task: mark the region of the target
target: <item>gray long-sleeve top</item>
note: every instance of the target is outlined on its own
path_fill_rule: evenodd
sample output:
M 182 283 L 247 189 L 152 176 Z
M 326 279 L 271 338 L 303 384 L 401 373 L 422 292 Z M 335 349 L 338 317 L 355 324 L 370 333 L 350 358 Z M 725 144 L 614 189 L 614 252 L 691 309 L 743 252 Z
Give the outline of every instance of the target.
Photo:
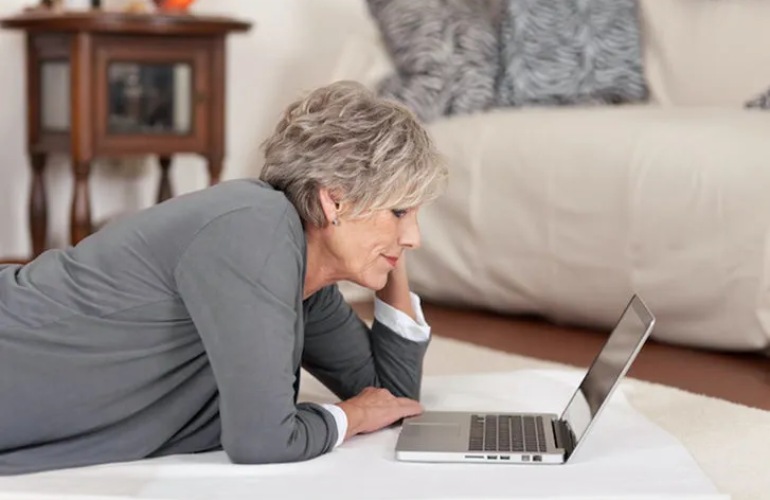
M 426 343 L 409 341 L 376 321 L 370 331 L 344 301 L 335 285 L 325 288 L 303 301 L 306 243 L 299 215 L 283 194 L 258 181 L 237 180 L 178 197 L 113 223 L 70 249 L 48 251 L 27 265 L 0 266 L 0 475 L 224 448 L 235 463 L 259 463 L 306 460 L 331 450 L 338 436 L 335 422 L 329 411 L 313 403 L 296 403 L 297 378 L 302 364 L 343 400 L 369 385 L 385 387 L 397 395 L 418 398 Z

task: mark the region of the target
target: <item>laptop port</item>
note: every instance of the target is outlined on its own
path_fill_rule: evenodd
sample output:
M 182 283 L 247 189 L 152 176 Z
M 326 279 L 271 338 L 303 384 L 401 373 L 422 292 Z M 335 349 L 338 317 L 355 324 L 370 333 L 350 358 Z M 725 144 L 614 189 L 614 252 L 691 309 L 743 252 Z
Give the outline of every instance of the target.
M 538 462 L 542 462 L 542 456 L 540 455 L 534 455 L 533 457 L 533 461 Z
M 530 460 L 530 456 L 528 455 L 522 455 L 522 461 L 527 462 L 531 461 Z
M 510 460 L 511 457 L 509 456 L 500 456 L 500 460 Z
M 484 459 L 484 456 L 482 455 L 465 455 L 465 458 L 468 459 Z
M 497 460 L 498 458 L 498 456 L 496 455 L 487 455 L 487 459 L 492 460 Z

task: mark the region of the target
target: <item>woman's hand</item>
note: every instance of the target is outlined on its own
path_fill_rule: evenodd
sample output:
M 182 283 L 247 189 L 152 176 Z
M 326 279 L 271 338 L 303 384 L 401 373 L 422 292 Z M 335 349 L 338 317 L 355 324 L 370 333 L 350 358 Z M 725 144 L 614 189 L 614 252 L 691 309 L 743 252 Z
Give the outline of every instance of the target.
M 346 413 L 348 424 L 345 440 L 357 434 L 373 432 L 388 426 L 403 418 L 420 414 L 423 410 L 419 402 L 406 398 L 393 396 L 387 389 L 368 387 L 355 396 L 337 405 Z
M 385 286 L 375 293 L 378 299 L 403 312 L 416 321 L 416 315 L 412 307 L 406 264 L 406 251 L 404 251 L 398 261 L 395 268 L 389 274 L 388 280 Z

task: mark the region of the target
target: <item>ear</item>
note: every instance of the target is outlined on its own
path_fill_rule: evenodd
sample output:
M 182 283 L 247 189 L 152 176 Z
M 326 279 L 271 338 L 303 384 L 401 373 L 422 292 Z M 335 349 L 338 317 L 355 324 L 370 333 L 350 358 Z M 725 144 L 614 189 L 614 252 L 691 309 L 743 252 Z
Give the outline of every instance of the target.
M 338 218 L 339 215 L 340 205 L 336 200 L 333 194 L 325 187 L 321 187 L 318 194 L 320 203 L 328 224 Z

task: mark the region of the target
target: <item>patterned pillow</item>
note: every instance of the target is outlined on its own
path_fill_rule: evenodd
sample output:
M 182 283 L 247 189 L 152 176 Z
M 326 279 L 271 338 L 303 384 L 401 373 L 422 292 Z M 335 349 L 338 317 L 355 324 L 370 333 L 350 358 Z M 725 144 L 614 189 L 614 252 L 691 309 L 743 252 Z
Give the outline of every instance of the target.
M 442 116 L 485 110 L 495 104 L 495 85 L 499 64 L 499 45 L 493 18 L 498 0 L 367 0 L 370 11 L 378 25 L 386 47 L 396 67 L 396 73 L 381 82 L 379 89 L 381 95 L 403 102 L 425 121 L 430 121 Z
M 499 86 L 499 105 L 506 106 L 586 104 L 609 104 L 647 100 L 648 92 L 643 70 L 641 38 L 636 0 L 506 0 L 502 16 L 501 29 L 502 73 Z
M 768 90 L 756 97 L 746 103 L 745 106 L 747 108 L 770 109 L 770 87 Z

